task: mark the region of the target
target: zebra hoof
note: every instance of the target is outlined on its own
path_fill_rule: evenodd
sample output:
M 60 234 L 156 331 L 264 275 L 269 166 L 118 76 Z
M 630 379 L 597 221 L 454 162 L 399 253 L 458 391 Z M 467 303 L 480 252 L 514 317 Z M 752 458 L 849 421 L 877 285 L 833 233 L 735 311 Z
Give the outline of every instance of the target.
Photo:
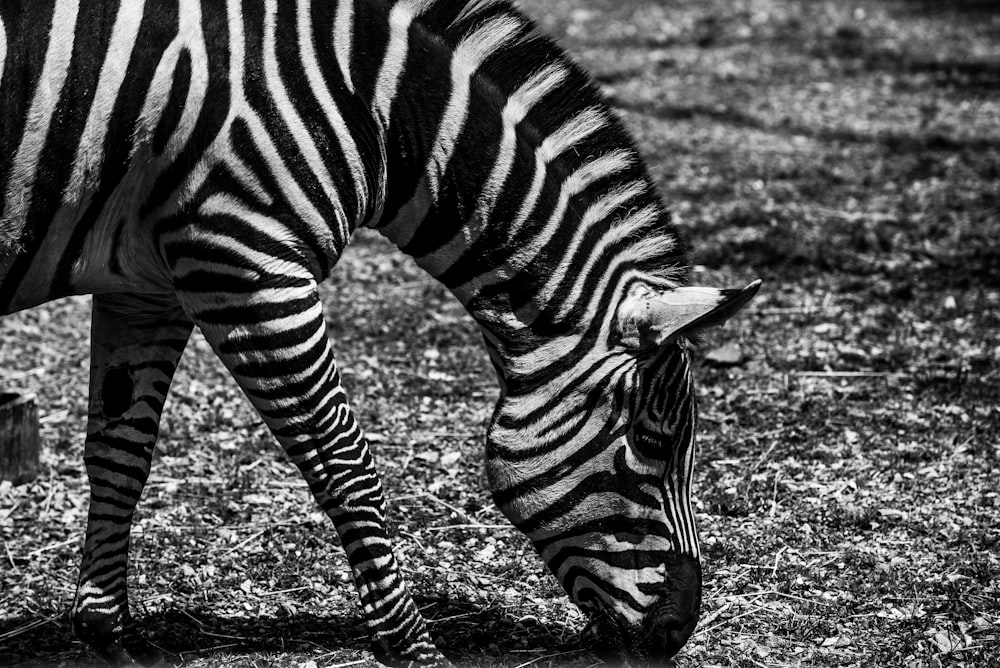
M 110 666 L 117 668 L 158 668 L 170 665 L 164 658 L 162 654 L 137 633 L 132 633 L 128 637 L 104 646 L 94 647 L 94 651 Z
M 94 647 L 95 653 L 110 666 L 117 668 L 129 668 L 143 666 L 119 643 L 113 643 L 113 644 L 101 647 Z
M 146 652 L 141 655 L 132 653 L 117 645 L 97 650 L 98 655 L 110 666 L 114 668 L 159 668 L 171 665 L 165 661 L 159 653 L 151 652 Z
M 376 646 L 372 648 L 376 659 L 380 664 L 394 668 L 454 668 L 453 664 L 432 644 L 421 643 L 420 648 L 412 647 L 405 653 L 393 655 L 386 652 L 381 648 Z
M 442 655 L 438 654 L 437 657 L 429 658 L 416 661 L 411 661 L 403 663 L 397 665 L 405 666 L 405 668 L 455 668 L 455 666 L 447 659 Z
M 380 664 L 394 668 L 455 668 L 454 664 L 442 655 L 439 654 L 435 657 L 423 657 L 418 660 L 406 660 L 392 659 L 385 657 L 377 657 Z

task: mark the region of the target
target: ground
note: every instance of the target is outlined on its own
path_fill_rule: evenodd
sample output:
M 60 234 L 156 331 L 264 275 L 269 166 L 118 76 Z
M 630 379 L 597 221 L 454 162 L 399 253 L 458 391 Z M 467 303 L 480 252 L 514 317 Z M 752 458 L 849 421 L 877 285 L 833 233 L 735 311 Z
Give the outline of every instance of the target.
M 765 287 L 746 313 L 708 339 L 696 353 L 701 414 L 695 495 L 704 553 L 705 598 L 699 631 L 677 659 L 677 666 L 1000 666 L 1000 249 L 1000 13 L 990 1 L 857 0 L 672 0 L 529 0 L 521 3 L 595 74 L 633 132 L 692 249 L 696 281 L 723 287 L 762 277 Z M 440 646 L 457 664 L 472 666 L 590 666 L 596 661 L 577 641 L 583 621 L 519 533 L 490 504 L 481 473 L 482 436 L 497 389 L 474 327 L 455 300 L 377 236 L 361 235 L 324 291 L 345 380 L 370 436 L 386 483 L 398 553 Z M 138 513 L 131 555 L 133 607 L 169 658 L 186 666 L 362 666 L 372 662 L 341 551 L 298 478 L 199 337 L 193 341 L 175 383 L 150 483 Z M 0 386 L 35 391 L 40 399 L 44 448 L 42 474 L 30 485 L 0 487 L 0 666 L 95 665 L 72 635 L 67 622 L 84 522 L 87 495 L 81 455 L 87 370 L 87 298 L 74 298 L 0 320 Z

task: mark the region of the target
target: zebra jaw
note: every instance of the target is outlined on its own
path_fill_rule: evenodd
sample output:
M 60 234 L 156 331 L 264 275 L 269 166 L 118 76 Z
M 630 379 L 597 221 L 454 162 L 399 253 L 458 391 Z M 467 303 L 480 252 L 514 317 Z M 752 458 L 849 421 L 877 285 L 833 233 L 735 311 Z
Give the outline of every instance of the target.
M 706 287 L 681 287 L 665 290 L 655 290 L 643 284 L 635 284 L 620 306 L 616 316 L 616 329 L 619 344 L 630 350 L 642 350 L 662 347 L 682 337 L 690 337 L 707 328 L 721 325 L 734 315 L 754 297 L 760 288 L 761 280 L 756 280 L 741 289 L 721 289 Z

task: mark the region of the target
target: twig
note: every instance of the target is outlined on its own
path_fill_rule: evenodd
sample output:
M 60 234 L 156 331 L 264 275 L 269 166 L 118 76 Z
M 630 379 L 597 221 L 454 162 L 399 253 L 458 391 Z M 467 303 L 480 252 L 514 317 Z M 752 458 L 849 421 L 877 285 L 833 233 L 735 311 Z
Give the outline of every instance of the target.
M 200 651 L 200 653 L 215 652 L 219 650 L 226 649 L 234 647 L 240 647 L 242 643 L 226 643 L 228 644 L 217 645 L 210 647 Z
M 444 531 L 452 529 L 471 530 L 477 529 L 490 530 L 513 530 L 517 528 L 511 525 L 497 525 L 475 524 L 454 524 L 456 525 L 437 526 L 425 527 L 424 530 L 431 531 Z
M 12 569 L 16 572 L 19 570 L 16 564 L 13 556 L 10 550 L 9 545 L 5 540 L 4 545 L 6 555 L 8 560 L 11 565 Z
M 0 634 L 0 640 L 7 640 L 29 632 L 35 629 L 48 624 L 58 619 L 57 615 L 49 618 L 35 620 L 28 622 L 21 626 Z
M 426 620 L 430 624 L 434 624 L 474 616 L 480 614 L 477 612 L 470 612 L 468 613 L 462 613 L 442 618 L 432 618 Z
M 53 485 L 55 470 L 53 467 L 49 472 L 48 491 L 41 515 L 44 517 L 47 516 L 50 509 L 54 492 Z
M 383 292 L 406 291 L 430 285 L 426 280 L 416 280 L 394 285 L 380 286 L 379 290 Z
M 834 604 L 822 601 L 807 599 L 803 597 L 772 590 L 773 591 L 766 592 L 770 595 L 786 598 L 808 604 L 829 607 L 833 607 Z
M 789 594 L 772 589 L 768 590 L 758 591 L 744 594 L 731 594 L 724 597 L 730 602 L 734 599 L 746 599 L 748 603 L 758 599 L 769 596 L 773 596 L 791 599 L 804 603 L 829 607 L 835 605 L 823 601 L 807 599 L 802 597 Z M 706 616 L 706 620 L 699 623 L 703 624 L 710 620 Z M 713 618 L 718 615 L 712 615 Z
M 410 532 L 404 531 L 400 531 L 400 534 L 414 541 L 420 549 L 422 551 L 426 551 L 426 547 L 423 543 L 418 536 Z
M 180 612 L 196 623 L 200 627 L 204 627 L 205 623 L 195 617 L 184 609 L 180 609 Z
M 29 557 L 37 556 L 45 552 L 57 549 L 77 542 L 78 538 L 74 537 L 61 542 L 48 545 L 34 550 L 28 553 Z
M 475 524 L 476 520 L 460 509 L 434 495 L 429 492 L 424 492 L 419 495 L 430 499 L 451 510 L 466 520 L 470 523 Z
M 303 638 L 297 641 L 311 646 L 323 652 L 323 653 L 311 658 L 318 663 L 322 660 L 335 655 L 338 650 L 330 650 L 330 648 L 307 638 Z
M 143 526 L 142 531 L 147 533 L 173 531 L 209 530 L 216 531 L 225 529 L 237 531 L 246 530 L 262 527 L 272 528 L 293 527 L 305 526 L 311 524 L 311 520 L 297 519 L 293 519 L 277 522 L 271 520 L 231 524 L 183 524 L 165 523 L 154 526 Z
M 284 589 L 258 593 L 257 596 L 261 597 L 268 596 L 274 596 L 289 593 L 306 590 L 311 590 L 311 587 L 307 586 L 303 586 L 299 587 Z
M 719 608 L 715 610 L 700 621 L 700 625 L 703 627 L 717 618 L 729 609 L 732 605 L 731 601 L 725 601 Z
M 565 651 L 541 656 L 516 666 L 515 668 L 524 668 L 540 661 L 573 654 L 579 653 L 579 650 L 574 650 L 570 651 Z
M 774 562 L 772 569 L 771 577 L 775 578 L 781 556 L 787 550 L 787 546 L 783 546 L 775 555 Z M 774 503 L 772 499 L 772 511 L 771 516 L 773 516 Z M 777 476 L 775 479 L 775 489 L 777 482 Z
M 70 410 L 64 409 L 43 416 L 39 418 L 39 424 L 45 424 L 66 419 L 70 414 Z
M 145 638 L 145 642 L 151 646 L 158 650 L 161 655 L 165 656 L 170 653 L 167 649 L 148 638 Z
M 757 461 L 751 469 L 750 474 L 754 473 L 761 468 L 761 467 L 777 447 L 779 443 L 779 439 L 775 439 L 765 452 L 759 457 Z M 760 435 L 760 438 L 765 438 L 781 434 L 784 429 L 776 429 Z
M 269 527 L 258 532 L 223 552 L 222 552 L 220 556 L 224 556 L 230 553 L 239 549 L 249 543 L 259 538 L 265 534 L 271 528 Z
M 425 493 L 415 493 L 413 494 L 409 494 L 397 496 L 387 499 L 387 502 L 391 504 L 397 502 L 397 501 L 408 500 L 423 497 Z
M 804 371 L 802 372 L 792 372 L 792 375 L 799 377 L 834 378 L 866 378 L 889 379 L 898 379 L 909 378 L 906 374 L 893 373 L 889 372 L 862 372 L 834 371 L 812 372 Z
M 0 381 L 0 385 L 7 386 L 20 381 L 34 375 L 39 375 L 45 373 L 51 366 L 39 366 L 27 370 L 10 374 L 4 377 Z
M 968 645 L 970 646 L 955 648 L 948 651 L 951 653 L 957 653 L 971 651 L 975 651 L 981 649 L 985 649 L 987 645 Z
M 174 484 L 183 487 L 189 487 L 195 485 L 202 485 L 219 486 L 225 484 L 226 481 L 221 478 L 206 478 L 193 476 L 180 478 L 158 475 L 148 481 L 145 486 L 148 487 Z
M 0 519 L 6 520 L 7 518 L 11 517 L 16 510 L 21 506 L 23 500 L 18 500 L 7 512 L 0 517 Z
M 735 616 L 708 628 L 703 628 L 696 632 L 696 637 L 699 636 L 706 635 L 718 628 L 744 617 L 757 613 L 766 609 L 758 606 L 753 609 Z
M 872 222 L 894 222 L 898 220 L 900 216 L 894 214 L 865 211 L 852 212 L 825 207 L 816 206 L 811 208 L 816 212 L 827 217 L 840 219 L 849 222 L 855 222 L 861 220 Z
M 225 639 L 230 640 L 237 640 L 243 642 L 249 642 L 252 640 L 247 637 L 226 634 L 222 634 L 204 630 L 200 630 L 199 632 L 205 635 L 212 637 Z
M 400 468 L 404 471 L 408 470 L 409 467 L 415 457 L 415 449 L 412 444 L 411 444 L 405 458 L 402 463 Z
M 823 311 L 833 310 L 829 306 L 807 306 L 805 307 L 773 308 L 747 311 L 749 315 L 755 315 L 770 316 L 777 315 L 811 315 Z
M 768 515 L 772 518 L 775 516 L 777 508 L 777 487 L 779 480 L 779 474 L 775 474 L 772 491 L 771 504 Z M 777 557 L 788 547 L 786 546 L 780 550 L 776 556 L 776 564 L 777 562 Z M 772 578 L 776 574 L 772 571 Z M 774 570 L 776 571 L 776 565 Z

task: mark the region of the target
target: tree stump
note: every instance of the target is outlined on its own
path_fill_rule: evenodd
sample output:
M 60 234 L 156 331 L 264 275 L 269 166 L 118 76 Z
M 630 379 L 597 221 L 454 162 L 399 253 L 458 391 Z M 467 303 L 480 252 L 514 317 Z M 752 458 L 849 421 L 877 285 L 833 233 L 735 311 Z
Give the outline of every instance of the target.
M 0 393 L 0 480 L 10 480 L 16 485 L 34 480 L 38 473 L 40 453 L 40 439 L 37 409 L 34 394 Z

